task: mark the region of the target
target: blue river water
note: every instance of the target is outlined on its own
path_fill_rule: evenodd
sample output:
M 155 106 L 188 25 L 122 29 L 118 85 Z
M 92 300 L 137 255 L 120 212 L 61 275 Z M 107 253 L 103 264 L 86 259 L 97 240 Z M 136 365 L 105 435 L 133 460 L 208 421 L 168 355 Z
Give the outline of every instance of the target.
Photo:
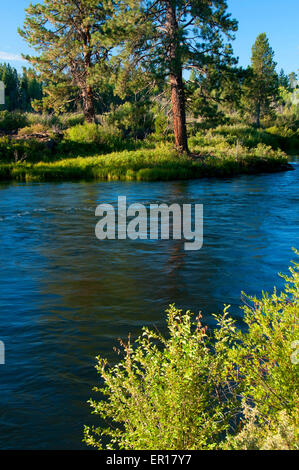
M 0 366 L 0 449 L 85 449 L 82 439 L 83 425 L 96 423 L 87 403 L 98 380 L 94 367 L 96 355 L 106 356 L 112 362 L 117 359 L 113 350 L 119 337 L 124 338 L 131 332 L 136 337 L 144 324 L 165 331 L 165 310 L 170 302 L 203 313 L 204 321 L 213 326 L 212 313 L 221 311 L 224 303 L 230 304 L 232 314 L 241 321 L 241 292 L 260 295 L 262 290 L 272 291 L 274 284 L 280 289 L 284 282 L 276 274 L 286 271 L 294 256 L 291 247 L 299 247 L 299 159 L 293 158 L 294 171 L 223 179 L 208 179 L 172 182 L 102 182 L 0 184 L 0 340 L 5 344 L 5 364 Z M 95 207 L 102 202 L 115 204 L 119 195 L 127 197 L 128 203 L 204 204 L 204 244 L 200 251 L 184 251 L 184 242 L 179 240 L 98 240 L 95 236 Z

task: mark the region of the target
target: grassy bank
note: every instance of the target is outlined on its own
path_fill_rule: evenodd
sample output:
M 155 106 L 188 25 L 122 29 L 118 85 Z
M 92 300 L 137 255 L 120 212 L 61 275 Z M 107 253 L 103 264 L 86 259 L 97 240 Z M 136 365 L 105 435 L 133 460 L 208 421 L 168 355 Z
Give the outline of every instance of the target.
M 147 181 L 186 179 L 206 177 L 227 177 L 242 174 L 253 174 L 261 172 L 274 172 L 288 169 L 287 156 L 281 152 L 268 151 L 263 155 L 259 155 L 255 152 L 250 151 L 238 154 L 228 149 L 212 153 L 205 152 L 200 157 L 178 156 L 168 144 L 150 148 L 130 151 L 114 152 L 107 154 L 85 157 L 68 158 L 59 157 L 54 161 L 32 163 L 22 162 L 0 164 L 0 179 L 5 181 L 12 180 L 24 182 L 34 181 L 38 182 L 47 181 L 88 180 L 117 180 L 128 181 L 132 180 Z
M 143 139 L 133 139 L 118 128 L 104 123 L 100 125 L 78 123 L 78 118 L 69 119 L 63 128 L 59 128 L 51 121 L 32 122 L 28 127 L 14 117 L 13 124 L 19 128 L 17 133 L 7 134 L 0 137 L 0 180 L 35 181 L 98 180 L 128 180 L 147 181 L 185 179 L 207 177 L 227 177 L 243 174 L 254 174 L 262 172 L 274 172 L 289 169 L 286 153 L 299 153 L 299 142 L 298 133 L 294 131 L 287 133 L 282 129 L 258 129 L 244 125 L 230 125 L 207 129 L 191 129 L 189 138 L 190 156 L 177 154 L 173 149 L 172 135 L 152 133 Z

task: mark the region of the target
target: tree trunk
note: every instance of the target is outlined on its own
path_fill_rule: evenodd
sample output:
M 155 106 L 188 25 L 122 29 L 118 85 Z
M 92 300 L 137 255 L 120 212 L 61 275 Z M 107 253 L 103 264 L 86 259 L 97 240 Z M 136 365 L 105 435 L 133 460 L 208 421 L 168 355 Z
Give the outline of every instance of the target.
M 173 120 L 175 143 L 175 147 L 180 153 L 185 152 L 189 152 L 188 148 L 186 122 L 185 99 L 184 87 L 182 75 L 182 66 L 179 48 L 179 29 L 176 17 L 175 4 L 170 0 L 166 0 L 166 26 L 169 44 L 168 45 L 169 71 L 171 91 L 171 96 Z
M 174 130 L 175 142 L 175 146 L 178 151 L 183 152 L 188 152 L 187 133 L 186 124 L 185 101 L 184 89 L 183 82 L 181 74 L 170 74 L 171 92 L 172 109 Z
M 91 40 L 90 31 L 88 27 L 85 29 L 83 37 L 84 43 L 83 50 L 84 48 L 84 66 L 85 70 L 84 85 L 82 90 L 83 106 L 83 110 L 86 122 L 90 123 L 92 122 L 96 122 L 96 118 L 94 104 L 94 99 L 92 87 L 88 84 L 89 76 L 92 71 L 91 50 L 90 44 Z
M 95 122 L 96 120 L 94 105 L 93 100 L 93 93 L 91 87 L 87 87 L 82 90 L 83 106 L 83 110 L 86 122 Z

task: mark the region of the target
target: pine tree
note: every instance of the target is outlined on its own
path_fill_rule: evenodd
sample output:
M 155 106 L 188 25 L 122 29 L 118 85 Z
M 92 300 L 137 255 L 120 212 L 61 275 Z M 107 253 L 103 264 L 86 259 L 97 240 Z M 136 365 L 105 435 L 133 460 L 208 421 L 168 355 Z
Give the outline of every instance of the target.
M 195 70 L 199 73 L 205 73 L 206 68 L 211 64 L 216 68 L 230 63 L 232 55 L 231 47 L 226 43 L 225 39 L 232 39 L 231 33 L 237 29 L 237 24 L 227 12 L 227 0 L 185 0 L 141 1 L 123 0 L 119 10 L 119 22 L 117 26 L 119 34 L 123 31 L 123 44 L 122 59 L 127 61 L 125 67 L 130 63 L 139 67 L 151 76 L 167 78 L 170 86 L 175 144 L 176 149 L 181 152 L 188 151 L 186 120 L 186 105 L 185 86 L 183 76 L 184 70 Z
M 278 79 L 279 81 L 279 86 L 280 86 L 288 90 L 290 89 L 290 83 L 288 75 L 286 75 L 283 69 L 281 69 L 279 75 Z
M 215 67 L 206 67 L 205 73 L 198 73 L 192 72 L 186 85 L 187 98 L 189 111 L 191 110 L 194 116 L 205 120 L 210 125 L 215 125 L 223 123 L 226 119 L 227 115 L 233 114 L 240 109 L 240 103 L 242 95 L 242 87 L 246 77 L 246 72 L 240 67 Z
M 22 37 L 37 50 L 39 56 L 24 56 L 40 73 L 42 79 L 48 82 L 48 86 L 45 90 L 49 95 L 53 108 L 63 109 L 67 102 L 76 100 L 79 96 L 83 103 L 83 109 L 86 121 L 91 122 L 95 120 L 94 94 L 94 87 L 96 80 L 104 74 L 107 60 L 111 47 L 104 31 L 106 21 L 113 10 L 112 6 L 113 0 L 101 2 L 97 0 L 45 0 L 43 4 L 30 5 L 26 11 L 27 12 L 23 30 L 18 30 Z
M 248 85 L 248 98 L 252 109 L 256 118 L 256 126 L 260 128 L 260 121 L 261 115 L 265 115 L 270 112 L 272 103 L 273 104 L 278 97 L 279 85 L 278 76 L 275 70 L 276 64 L 274 61 L 274 52 L 270 46 L 269 41 L 265 33 L 261 33 L 257 38 L 252 48 L 251 68 L 252 72 Z
M 297 75 L 295 72 L 291 72 L 288 77 L 289 79 L 290 86 L 291 90 L 293 90 L 299 87 L 299 85 Z

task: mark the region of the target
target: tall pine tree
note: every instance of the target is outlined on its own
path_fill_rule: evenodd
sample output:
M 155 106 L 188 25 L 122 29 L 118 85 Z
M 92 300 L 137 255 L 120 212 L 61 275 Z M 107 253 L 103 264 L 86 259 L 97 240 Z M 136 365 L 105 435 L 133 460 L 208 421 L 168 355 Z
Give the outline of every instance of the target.
M 68 101 L 76 100 L 79 96 L 83 104 L 83 109 L 86 121 L 91 122 L 95 120 L 94 94 L 95 81 L 105 73 L 105 67 L 110 50 L 109 39 L 104 31 L 105 23 L 113 10 L 113 0 L 100 2 L 96 0 L 45 0 L 42 4 L 30 5 L 26 11 L 27 12 L 23 30 L 18 30 L 22 37 L 37 50 L 38 56 L 24 56 L 40 72 L 41 78 L 47 82 L 48 86 L 45 90 L 51 98 L 53 107 L 62 109 Z
M 256 126 L 260 128 L 260 120 L 262 115 L 265 115 L 270 112 L 272 103 L 273 104 L 278 97 L 279 85 L 278 75 L 275 70 L 276 64 L 274 61 L 274 52 L 270 46 L 269 41 L 265 33 L 261 33 L 257 38 L 252 48 L 251 66 L 252 72 L 251 76 L 247 85 L 247 96 L 252 110 L 255 115 L 256 121 Z
M 237 24 L 227 12 L 227 0 L 147 0 L 138 2 L 130 0 L 122 0 L 119 12 L 118 33 L 123 32 L 123 47 L 122 59 L 142 69 L 151 75 L 167 78 L 170 86 L 175 144 L 176 149 L 181 152 L 188 151 L 186 123 L 186 105 L 185 88 L 183 76 L 185 70 L 195 70 L 199 73 L 205 73 L 207 67 L 212 64 L 215 68 L 230 64 L 232 57 L 232 50 L 226 39 L 231 40 L 233 31 L 237 31 Z

